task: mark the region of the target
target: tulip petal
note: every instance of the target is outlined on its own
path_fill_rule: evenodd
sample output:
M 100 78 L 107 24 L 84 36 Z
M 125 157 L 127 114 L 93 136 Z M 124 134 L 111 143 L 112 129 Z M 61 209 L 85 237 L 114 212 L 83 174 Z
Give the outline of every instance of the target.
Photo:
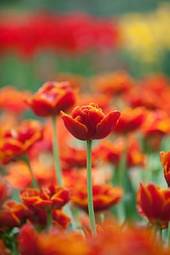
M 162 214 L 163 221 L 164 219 L 165 221 L 167 221 L 165 220 L 170 221 L 170 199 L 167 199 L 165 202 Z
M 111 112 L 104 117 L 99 123 L 96 128 L 96 133 L 94 137 L 94 139 L 101 139 L 105 137 L 110 134 L 111 130 L 112 131 L 118 120 L 120 115 L 120 112 L 116 111 L 112 111 L 114 112 Z
M 152 209 L 152 201 L 151 196 L 147 189 L 144 185 L 141 184 L 140 186 L 139 193 L 139 207 L 141 210 L 142 214 L 143 214 L 150 219 L 151 218 L 153 217 L 154 213 Z
M 66 127 L 71 134 L 75 137 L 81 140 L 88 140 L 89 138 L 87 136 L 88 131 L 86 127 L 86 126 L 74 119 L 68 115 L 64 113 L 62 113 L 62 118 Z
M 160 189 L 157 189 L 159 188 L 154 185 L 152 184 L 148 186 L 148 191 L 150 192 L 152 199 L 152 207 L 155 217 L 159 217 L 158 218 L 161 216 L 162 212 L 162 208 L 164 204 L 164 200 L 163 195 Z

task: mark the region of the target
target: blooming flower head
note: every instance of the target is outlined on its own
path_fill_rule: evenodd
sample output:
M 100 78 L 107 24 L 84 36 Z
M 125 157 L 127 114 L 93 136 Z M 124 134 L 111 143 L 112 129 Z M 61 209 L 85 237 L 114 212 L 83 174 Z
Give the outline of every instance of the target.
M 31 224 L 27 224 L 25 225 L 24 225 L 20 232 L 18 240 L 19 244 L 19 250 L 21 255 L 52 255 L 50 254 L 59 255 L 88 255 L 89 253 L 89 249 L 87 245 L 87 241 L 85 240 L 83 236 L 78 233 L 74 232 L 57 232 L 59 233 L 52 232 L 48 233 L 42 232 L 43 233 L 38 233 Z
M 121 138 L 117 139 L 113 144 L 111 141 L 103 141 L 99 146 L 94 149 L 94 156 L 103 160 L 106 162 L 107 162 L 116 166 L 118 165 L 121 159 L 123 152 L 127 149 L 127 167 L 142 166 L 146 165 L 145 164 L 145 156 L 141 151 L 139 145 L 139 144 L 135 138 L 132 137 L 128 139 L 128 141 L 127 148 L 124 147 L 126 147 L 125 142 L 125 140 Z
M 3 231 L 14 227 L 19 226 L 25 222 L 30 213 L 29 212 L 28 208 L 24 205 L 13 200 L 9 200 L 5 202 L 0 210 L 0 231 Z
M 129 108 L 123 111 L 117 124 L 114 129 L 114 133 L 115 132 L 119 134 L 127 134 L 131 132 L 133 132 L 139 129 L 143 123 L 145 119 L 145 112 L 143 108 L 137 108 L 133 109 Z
M 105 162 L 107 162 L 111 164 L 116 165 L 118 164 L 121 158 L 122 153 L 124 149 L 124 144 L 122 139 L 118 139 L 120 140 L 116 140 L 113 144 L 111 141 L 105 140 L 101 143 L 94 149 L 93 153 L 96 158 L 100 158 L 101 159 Z
M 61 227 L 66 227 L 70 222 L 70 218 L 66 215 L 60 210 L 69 200 L 69 194 L 67 189 L 52 185 L 48 187 L 45 187 L 40 190 L 36 188 L 27 188 L 21 192 L 21 198 L 24 204 L 24 205 L 28 207 L 31 213 L 29 220 L 35 224 L 37 224 L 43 226 L 47 224 L 48 213 L 50 212 L 52 216 L 54 223 Z
M 75 104 L 76 98 L 75 94 L 72 88 L 69 83 L 70 82 L 58 82 L 52 81 L 50 82 L 46 82 L 38 91 L 38 92 L 33 95 L 28 101 L 28 103 L 35 114 L 42 117 L 46 117 L 59 114 L 61 110 L 66 111 L 72 107 Z
M 109 186 L 110 185 L 103 184 L 105 185 L 94 185 L 93 188 L 93 199 L 94 209 L 97 213 L 98 212 L 108 209 L 119 202 L 122 197 L 123 193 L 121 188 Z M 87 192 L 85 186 L 84 187 L 80 187 L 76 188 L 72 191 L 71 200 L 73 203 L 73 204 L 82 209 L 86 211 L 88 211 L 88 203 Z
M 153 150 L 159 150 L 161 144 L 162 138 L 169 134 L 170 134 L 170 120 L 169 116 L 166 112 L 162 111 L 157 111 L 153 112 L 148 112 L 146 116 L 146 120 L 142 127 L 142 132 L 145 138 L 147 145 Z
M 170 222 L 170 189 L 163 189 L 153 184 L 146 184 L 148 185 L 141 184 L 138 193 L 138 202 L 139 212 L 149 220 L 149 222 L 162 228 L 166 228 L 168 225 L 169 220 Z
M 75 107 L 70 115 L 63 113 L 62 116 L 65 125 L 68 130 L 72 135 L 81 140 L 86 140 L 101 139 L 109 135 L 115 126 L 119 118 L 120 114 L 118 111 L 113 111 L 107 114 L 104 114 L 101 108 L 100 108 L 96 105 L 92 103 L 91 104 L 84 106 L 79 106 Z
M 164 176 L 169 187 L 170 185 L 170 152 L 160 152 L 160 157 L 164 172 Z
M 42 139 L 43 134 L 43 130 L 40 124 L 36 121 L 25 121 L 21 123 L 21 125 L 16 129 L 12 129 L 4 133 L 0 144 L 0 161 L 3 163 L 7 163 L 15 159 L 24 155 L 31 147 L 36 142 Z
M 40 190 L 36 188 L 26 188 L 21 194 L 21 198 L 24 204 L 30 208 L 33 209 L 49 208 L 60 209 L 69 201 L 69 193 L 67 189 L 59 187 L 54 185 L 51 185 L 47 187 L 44 187 Z
M 119 72 L 115 73 L 110 73 L 102 75 L 96 78 L 93 82 L 96 86 L 101 92 L 110 96 L 122 94 L 126 92 L 132 88 L 134 84 L 134 82 L 132 79 L 127 73 L 123 72 Z
M 91 255 L 106 255 L 110 254 L 123 255 L 130 255 L 134 254 L 143 255 L 169 255 L 169 249 L 166 249 L 163 245 L 159 240 L 159 239 L 155 237 L 154 233 L 148 229 L 126 224 L 122 226 L 118 225 L 115 221 L 105 221 L 98 230 L 98 234 L 90 239 Z
M 27 100 L 30 95 L 28 92 L 22 92 L 18 90 L 17 90 L 13 87 L 5 87 L 0 90 L 0 109 L 6 110 L 6 111 L 14 113 L 19 114 L 27 110 L 28 106 L 25 101 L 26 100 Z
M 147 137 L 149 137 L 159 135 L 163 136 L 169 134 L 170 132 L 170 119 L 167 113 L 163 111 L 156 111 L 154 112 L 148 112 L 146 116 L 146 120 L 142 128 L 143 134 Z
M 71 219 L 61 210 L 56 209 L 52 211 L 52 217 L 54 221 L 54 224 L 57 225 L 58 229 L 60 227 L 61 229 L 61 227 L 65 229 L 67 228 L 71 221 Z

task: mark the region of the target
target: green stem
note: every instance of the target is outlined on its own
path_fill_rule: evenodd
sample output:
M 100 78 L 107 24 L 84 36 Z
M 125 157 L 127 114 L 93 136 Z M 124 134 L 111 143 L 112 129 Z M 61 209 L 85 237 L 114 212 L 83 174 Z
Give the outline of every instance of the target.
M 57 135 L 56 118 L 55 116 L 52 116 L 52 122 L 53 138 L 53 151 L 54 159 L 55 169 L 56 177 L 58 184 L 58 185 L 62 186 L 63 182 L 62 180 L 61 169 L 60 162 L 59 153 L 58 142 Z
M 92 158 L 91 154 L 92 148 L 92 142 L 93 141 L 89 140 L 87 142 L 87 186 L 88 202 L 88 208 L 90 223 L 92 233 L 96 234 L 96 228 L 95 217 L 93 201 L 93 197 L 92 180 Z
M 17 248 L 16 241 L 14 239 L 12 242 L 12 255 L 19 255 Z
M 52 217 L 52 212 L 50 208 L 48 211 L 47 209 L 47 222 L 46 226 L 47 224 L 47 229 L 51 229 L 49 228 L 51 227 L 53 218 Z
M 26 164 L 27 164 L 28 168 L 29 171 L 32 179 L 32 187 L 36 188 L 39 187 L 39 186 L 34 175 L 32 167 L 29 160 L 27 156 L 25 156 L 24 159 L 23 159 Z
M 76 230 L 77 229 L 77 225 L 75 220 L 71 209 L 71 205 L 70 204 L 66 204 L 64 208 L 64 212 L 69 216 L 71 220 L 70 227 L 71 230 Z
M 167 239 L 167 243 L 169 247 L 170 245 L 170 223 L 169 221 L 168 228 Z
M 59 153 L 58 139 L 57 135 L 57 131 L 56 122 L 57 120 L 55 116 L 52 116 L 52 121 L 53 137 L 53 151 L 54 159 L 55 169 L 56 177 L 58 185 L 62 186 L 63 184 L 61 169 Z M 69 204 L 65 206 L 64 210 L 67 215 L 71 218 L 71 227 L 72 229 L 76 229 L 76 226 L 72 212 Z

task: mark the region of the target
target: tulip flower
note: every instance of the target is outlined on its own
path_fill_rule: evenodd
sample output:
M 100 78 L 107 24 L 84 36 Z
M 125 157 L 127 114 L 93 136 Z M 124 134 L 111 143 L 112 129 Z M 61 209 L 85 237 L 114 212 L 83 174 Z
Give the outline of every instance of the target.
M 164 172 L 164 176 L 169 187 L 170 185 L 170 152 L 160 152 L 160 157 Z
M 5 87 L 1 89 L 0 90 L 0 109 L 2 109 L 15 114 L 20 114 L 27 110 L 28 108 L 28 106 L 25 101 L 27 100 L 30 95 L 28 92 L 24 92 L 24 91 L 17 90 L 13 87 Z
M 93 197 L 94 211 L 96 212 L 100 212 L 102 211 L 110 208 L 118 203 L 122 197 L 123 193 L 121 188 L 115 187 L 110 186 L 105 184 L 106 185 L 94 185 L 93 188 Z M 73 204 L 82 209 L 86 211 L 88 211 L 88 205 L 87 192 L 85 188 L 86 187 L 80 187 L 80 186 L 77 188 L 73 188 L 71 198 L 71 202 L 72 200 Z
M 83 236 L 78 233 L 74 232 L 62 232 L 56 233 L 50 232 L 46 233 L 44 232 L 38 233 L 35 229 L 31 224 L 27 223 L 27 224 L 23 226 L 19 234 L 18 243 L 19 241 L 19 250 L 21 255 L 36 255 L 55 254 L 68 255 L 66 254 L 73 255 L 85 255 L 89 254 L 89 249 L 87 245 L 87 242 Z
M 24 204 L 24 205 L 28 207 L 32 213 L 32 221 L 38 221 L 41 225 L 47 224 L 47 227 L 51 227 L 52 219 L 54 218 L 53 215 L 54 214 L 56 220 L 57 218 L 58 222 L 63 219 L 62 214 L 56 213 L 58 212 L 53 210 L 60 209 L 69 201 L 69 193 L 67 189 L 63 188 L 53 185 L 50 186 L 41 189 L 33 188 L 27 188 L 21 192 L 21 198 Z
M 35 114 L 42 117 L 51 117 L 52 121 L 53 137 L 53 150 L 56 173 L 57 180 L 59 185 L 62 185 L 62 179 L 60 162 L 58 146 L 57 139 L 56 120 L 56 116 L 59 115 L 60 111 L 66 111 L 72 107 L 75 104 L 76 98 L 75 94 L 69 82 L 61 82 L 49 81 L 44 84 L 28 101 L 28 103 Z
M 132 109 L 128 108 L 123 111 L 121 115 L 117 125 L 115 126 L 114 131 L 115 133 L 122 134 L 127 134 L 135 131 L 139 129 L 143 123 L 145 119 L 145 112 L 143 108 L 138 108 Z
M 120 71 L 116 73 L 108 73 L 104 75 L 102 75 L 96 76 L 98 77 L 94 79 L 93 82 L 100 92 L 106 94 L 104 95 L 113 96 L 117 96 L 125 93 L 134 87 L 134 82 L 130 76 L 126 73 L 122 71 Z
M 19 127 L 15 129 L 11 129 L 4 132 L 2 139 L 1 137 L 0 152 L 0 159 L 1 163 L 5 164 L 22 157 L 23 155 L 27 153 L 30 148 L 38 141 L 42 139 L 43 135 L 43 130 L 39 122 L 31 120 L 32 121 L 23 121 Z
M 23 121 L 19 127 L 15 129 L 11 129 L 5 132 L 3 135 L 0 146 L 0 160 L 2 164 L 6 164 L 14 160 L 20 159 L 24 161 L 27 165 L 31 175 L 32 179 L 32 184 L 36 186 L 37 184 L 33 173 L 32 168 L 28 159 L 27 154 L 31 147 L 38 141 L 42 139 L 43 135 L 43 129 L 40 124 L 39 122 L 31 120 L 32 121 Z
M 28 217 L 30 213 L 27 207 L 24 205 L 13 200 L 7 200 L 3 205 L 0 210 L 0 231 L 2 231 L 2 232 L 11 228 L 19 226 L 25 222 Z
M 36 188 L 28 188 L 21 192 L 21 199 L 23 200 L 24 204 L 30 208 L 48 208 L 48 207 L 57 209 L 61 209 L 69 200 L 69 193 L 67 189 L 52 185 L 48 187 L 45 187 L 40 190 Z
M 78 139 L 87 141 L 97 139 L 102 139 L 109 135 L 112 131 L 113 129 L 116 125 L 120 115 L 121 114 L 117 111 L 113 111 L 107 114 L 104 114 L 101 108 L 100 108 L 96 105 L 92 103 L 86 106 L 78 106 L 74 108 L 71 114 L 71 116 L 67 114 L 63 113 L 62 112 L 62 117 L 65 125 L 69 132 Z
M 101 108 L 96 105 L 92 103 L 84 106 L 79 106 L 75 107 L 70 115 L 62 113 L 62 117 L 65 125 L 69 132 L 78 139 L 83 140 L 87 142 L 87 184 L 88 204 L 88 208 L 91 228 L 92 232 L 96 234 L 96 229 L 94 209 L 93 200 L 92 177 L 91 169 L 92 167 L 92 159 L 91 155 L 92 147 L 92 140 L 96 139 L 100 139 L 104 138 L 110 134 L 116 125 L 120 115 L 119 111 L 113 111 L 107 114 L 104 114 Z
M 58 82 L 53 81 L 49 82 L 46 82 L 38 91 L 38 92 L 33 95 L 29 100 L 28 98 L 28 103 L 31 108 L 35 114 L 39 116 L 44 117 L 54 116 L 59 114 L 61 110 L 67 111 L 68 109 L 74 105 L 75 101 L 75 94 L 72 89 L 69 83 L 70 82 Z
M 153 184 L 146 184 L 148 185 L 141 184 L 138 193 L 137 202 L 138 200 L 138 206 L 140 214 L 147 218 L 151 224 L 152 224 L 160 228 L 167 228 L 168 224 L 170 221 L 170 189 L 163 189 Z

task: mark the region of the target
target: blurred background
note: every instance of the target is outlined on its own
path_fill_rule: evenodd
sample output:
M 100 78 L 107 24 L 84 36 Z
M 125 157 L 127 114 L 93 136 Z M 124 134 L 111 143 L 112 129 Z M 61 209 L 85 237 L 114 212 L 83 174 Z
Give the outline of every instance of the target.
M 137 79 L 147 75 L 160 74 L 170 75 L 170 35 L 169 31 L 170 23 L 170 1 L 156 0 L 92 0 L 71 0 L 67 1 L 59 0 L 0 0 L 0 86 L 12 85 L 22 89 L 36 90 L 45 80 L 73 78 L 90 77 L 99 73 L 111 72 L 121 70 L 127 71 Z

